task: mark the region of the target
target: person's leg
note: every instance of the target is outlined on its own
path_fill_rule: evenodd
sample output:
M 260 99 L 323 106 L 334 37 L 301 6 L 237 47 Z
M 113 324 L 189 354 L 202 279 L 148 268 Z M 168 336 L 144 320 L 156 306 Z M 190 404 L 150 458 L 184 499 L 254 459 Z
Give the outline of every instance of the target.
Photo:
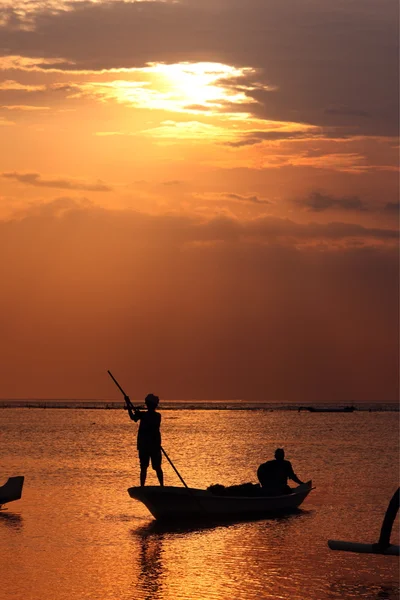
M 163 472 L 161 466 L 162 458 L 161 449 L 158 449 L 152 453 L 151 457 L 151 461 L 152 467 L 155 471 L 157 475 L 158 480 L 160 484 L 160 486 L 164 486 L 164 481 Z
M 163 487 L 164 483 L 163 472 L 161 466 L 156 469 L 155 470 L 161 487 L 162 485 Z
M 145 483 L 147 475 L 147 466 L 143 466 L 142 464 L 140 472 L 140 484 L 142 487 L 145 486 Z
M 140 469 L 140 486 L 144 486 L 146 481 L 147 474 L 147 470 L 149 465 L 150 460 L 150 456 L 148 452 L 144 449 L 140 449 L 139 451 Z

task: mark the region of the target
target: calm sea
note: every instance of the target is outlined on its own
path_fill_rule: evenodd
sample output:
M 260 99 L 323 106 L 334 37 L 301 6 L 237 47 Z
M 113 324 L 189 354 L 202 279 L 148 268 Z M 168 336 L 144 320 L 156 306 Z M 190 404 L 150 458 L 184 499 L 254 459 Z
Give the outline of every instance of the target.
M 275 447 L 284 447 L 300 479 L 312 479 L 316 488 L 305 501 L 299 514 L 273 519 L 211 527 L 162 528 L 156 525 L 144 506 L 128 497 L 127 488 L 138 483 L 138 465 L 135 447 L 136 426 L 122 410 L 10 408 L 0 410 L 1 462 L 0 477 L 2 484 L 10 475 L 25 475 L 22 500 L 8 505 L 8 510 L 0 513 L 0 600 L 254 600 L 259 599 L 288 600 L 394 600 L 399 598 L 399 558 L 330 551 L 326 540 L 376 541 L 388 502 L 399 483 L 399 420 L 397 412 L 316 413 L 276 410 L 164 410 L 162 428 L 164 448 L 189 486 L 204 487 L 214 483 L 232 484 L 256 480 L 257 465 L 272 457 Z M 169 465 L 164 464 L 166 485 L 182 485 Z M 155 474 L 149 470 L 148 484 L 156 484 Z M 398 520 L 391 539 L 398 544 Z

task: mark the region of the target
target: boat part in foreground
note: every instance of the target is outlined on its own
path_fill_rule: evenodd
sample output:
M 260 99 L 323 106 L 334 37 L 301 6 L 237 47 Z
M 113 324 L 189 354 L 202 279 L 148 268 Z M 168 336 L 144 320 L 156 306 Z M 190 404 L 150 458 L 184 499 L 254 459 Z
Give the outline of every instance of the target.
M 344 551 L 360 553 L 368 553 L 399 556 L 400 546 L 396 545 L 390 545 L 385 548 L 379 549 L 378 544 L 353 542 L 336 540 L 328 540 L 328 545 L 330 549 Z
M 24 480 L 24 476 L 17 476 L 13 477 L 10 477 L 4 485 L 0 487 L 0 509 L 4 504 L 20 499 L 22 495 L 22 491 Z
M 328 540 L 328 545 L 330 549 L 362 553 L 370 553 L 388 555 L 399 555 L 399 545 L 394 545 L 390 543 L 390 539 L 394 521 L 398 512 L 400 504 L 400 486 L 394 493 L 388 505 L 382 524 L 379 539 L 377 543 L 362 543 L 333 540 Z

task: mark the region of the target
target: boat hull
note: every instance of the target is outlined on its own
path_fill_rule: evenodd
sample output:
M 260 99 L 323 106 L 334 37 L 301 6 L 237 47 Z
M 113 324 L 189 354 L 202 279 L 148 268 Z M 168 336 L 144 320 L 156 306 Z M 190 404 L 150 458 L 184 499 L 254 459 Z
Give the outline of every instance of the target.
M 247 496 L 227 496 L 214 494 L 207 490 L 191 488 L 150 486 L 132 487 L 128 489 L 130 497 L 143 503 L 156 520 L 171 521 L 194 519 L 216 518 L 221 519 L 237 519 L 260 518 L 264 516 L 284 514 L 295 510 L 301 505 L 312 489 L 312 482 L 310 481 L 293 489 L 292 493 L 274 497 L 260 496 L 253 497 Z

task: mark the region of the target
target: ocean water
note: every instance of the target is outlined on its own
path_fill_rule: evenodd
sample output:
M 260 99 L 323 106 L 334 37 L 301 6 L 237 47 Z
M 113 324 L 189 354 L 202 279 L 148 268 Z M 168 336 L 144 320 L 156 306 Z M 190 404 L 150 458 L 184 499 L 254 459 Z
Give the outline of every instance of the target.
M 296 515 L 250 522 L 207 526 L 159 527 L 143 505 L 129 498 L 126 488 L 138 484 L 139 472 L 135 444 L 137 427 L 123 410 L 8 408 L 0 410 L 1 461 L 0 484 L 12 475 L 25 475 L 23 497 L 0 513 L 0 600 L 237 600 L 269 599 L 278 600 L 397 600 L 399 596 L 399 558 L 336 552 L 327 547 L 327 539 L 376 542 L 388 502 L 399 483 L 399 414 L 394 412 L 314 413 L 277 410 L 162 410 L 163 446 L 189 487 L 205 487 L 216 482 L 228 485 L 255 480 L 258 464 L 272 457 L 275 447 L 284 447 L 300 479 L 312 479 L 315 487 Z M 164 461 L 166 485 L 182 485 L 171 467 Z M 392 542 L 399 543 L 398 518 L 392 534 Z M 155 474 L 149 469 L 148 484 L 156 484 Z

